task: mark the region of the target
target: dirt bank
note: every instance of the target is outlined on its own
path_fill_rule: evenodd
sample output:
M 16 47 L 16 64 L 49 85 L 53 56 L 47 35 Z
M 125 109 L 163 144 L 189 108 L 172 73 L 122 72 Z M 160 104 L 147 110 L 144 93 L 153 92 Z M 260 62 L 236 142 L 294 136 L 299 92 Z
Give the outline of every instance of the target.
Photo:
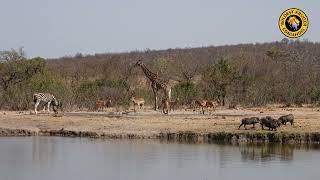
M 220 109 L 210 114 L 203 115 L 189 111 L 178 111 L 166 116 L 159 112 L 149 111 L 135 113 L 131 112 L 127 114 L 106 112 L 100 113 L 75 112 L 71 113 L 66 113 L 61 117 L 45 114 L 34 115 L 29 112 L 0 112 L 0 136 L 58 136 L 81 137 L 106 138 L 130 138 L 159 139 L 171 141 L 208 142 L 220 140 L 230 142 L 268 142 L 291 143 L 320 143 L 320 113 L 318 109 L 314 108 L 252 108 L 250 109 L 234 110 Z M 255 129 L 243 130 L 245 129 L 237 130 L 241 118 L 251 116 L 256 116 L 260 117 L 269 115 L 277 118 L 282 115 L 292 113 L 295 115 L 295 125 L 282 126 L 277 132 L 262 130 L 258 125 Z

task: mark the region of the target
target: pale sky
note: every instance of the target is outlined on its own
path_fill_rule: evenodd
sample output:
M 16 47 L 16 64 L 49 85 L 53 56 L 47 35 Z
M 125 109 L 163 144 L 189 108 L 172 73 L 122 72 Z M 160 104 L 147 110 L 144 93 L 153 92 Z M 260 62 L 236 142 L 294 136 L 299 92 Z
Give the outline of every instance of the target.
M 203 46 L 278 41 L 285 37 L 278 30 L 278 19 L 281 13 L 286 9 L 293 7 L 301 9 L 307 14 L 310 24 L 308 31 L 301 39 L 307 39 L 320 42 L 320 1 L 314 0 L 295 1 L 290 0 L 172 0 L 0 0 L 0 50 L 23 47 L 29 57 L 39 56 L 49 58 L 60 57 L 66 55 L 73 55 L 79 52 L 86 54 L 113 52 L 123 52 L 136 50 L 178 48 Z

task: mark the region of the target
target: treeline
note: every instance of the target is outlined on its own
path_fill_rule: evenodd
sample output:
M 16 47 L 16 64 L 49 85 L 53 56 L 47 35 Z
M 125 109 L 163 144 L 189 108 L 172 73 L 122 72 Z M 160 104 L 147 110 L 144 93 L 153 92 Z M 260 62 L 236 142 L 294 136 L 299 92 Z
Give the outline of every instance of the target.
M 111 99 L 114 106 L 127 106 L 131 96 L 143 96 L 151 106 L 153 96 L 149 81 L 147 81 L 141 69 L 132 68 L 135 62 L 142 59 L 150 69 L 169 81 L 173 88 L 173 99 L 179 98 L 180 105 L 185 105 L 196 99 L 219 100 L 230 107 L 236 105 L 253 106 L 264 105 L 270 103 L 282 103 L 288 106 L 306 103 L 318 104 L 320 100 L 320 44 L 307 41 L 290 41 L 285 39 L 280 42 L 253 44 L 243 44 L 228 46 L 174 49 L 156 51 L 150 50 L 122 53 L 112 53 L 89 55 L 83 55 L 79 53 L 74 56 L 58 58 L 59 59 L 26 58 L 22 50 L 0 51 L 0 109 L 22 110 L 31 108 L 33 104 L 31 95 L 35 92 L 50 92 L 56 95 L 63 103 L 66 109 L 91 108 L 97 99 Z

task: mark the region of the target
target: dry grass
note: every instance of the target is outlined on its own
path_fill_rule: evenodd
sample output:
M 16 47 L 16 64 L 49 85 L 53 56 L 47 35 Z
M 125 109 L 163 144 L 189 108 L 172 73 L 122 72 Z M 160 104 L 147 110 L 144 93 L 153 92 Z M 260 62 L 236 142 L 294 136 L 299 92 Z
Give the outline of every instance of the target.
M 292 113 L 295 117 L 295 126 L 290 125 L 279 127 L 278 132 L 302 133 L 307 132 L 320 132 L 320 113 L 319 109 L 313 108 L 280 108 L 268 107 L 266 108 L 254 108 L 237 110 L 219 109 L 211 114 L 201 115 L 197 112 L 187 111 L 180 111 L 172 113 L 168 115 L 164 115 L 159 112 L 147 111 L 135 113 L 131 112 L 127 114 L 113 113 L 108 112 L 102 113 L 89 113 L 85 112 L 81 113 L 65 113 L 64 115 L 44 114 L 35 115 L 29 112 L 0 112 L 0 128 L 19 128 L 32 129 L 36 128 L 40 130 L 60 130 L 60 129 L 76 131 L 86 131 L 110 134 L 132 134 L 146 136 L 150 136 L 164 132 L 170 132 L 189 131 L 199 133 L 230 132 L 235 133 L 248 132 L 269 132 L 265 130 L 262 131 L 259 125 L 254 129 L 250 129 L 250 126 L 247 126 L 249 130 L 237 130 L 240 120 L 244 117 L 255 116 L 260 117 L 269 115 L 276 118 L 282 115 Z

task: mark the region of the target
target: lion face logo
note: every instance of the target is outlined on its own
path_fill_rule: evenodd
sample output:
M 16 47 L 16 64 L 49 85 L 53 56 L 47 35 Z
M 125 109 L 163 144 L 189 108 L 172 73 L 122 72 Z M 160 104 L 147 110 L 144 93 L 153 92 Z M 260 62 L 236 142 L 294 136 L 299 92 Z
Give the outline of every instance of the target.
M 300 24 L 300 20 L 297 20 L 299 19 L 295 16 L 290 16 L 287 21 L 288 23 L 291 27 L 292 28 L 295 30 L 298 30 L 298 28 Z

